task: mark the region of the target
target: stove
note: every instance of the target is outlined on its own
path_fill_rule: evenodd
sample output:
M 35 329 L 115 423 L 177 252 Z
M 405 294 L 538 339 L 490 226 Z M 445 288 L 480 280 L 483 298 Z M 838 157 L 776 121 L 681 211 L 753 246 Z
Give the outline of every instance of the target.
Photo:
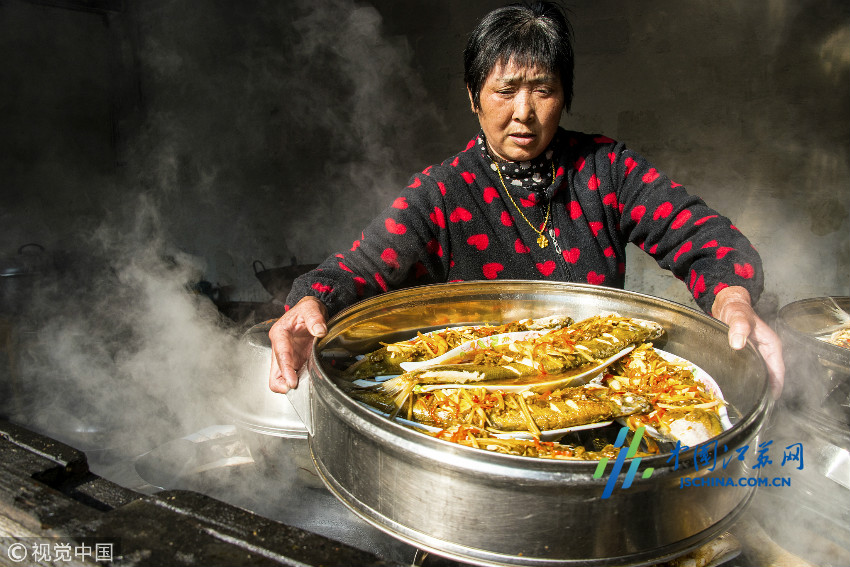
M 349 515 L 323 490 L 305 487 L 301 498 L 293 499 L 294 492 L 258 493 L 251 499 L 227 498 L 234 485 L 251 482 L 258 471 L 246 462 L 244 467 L 220 468 L 221 475 L 207 476 L 206 494 L 185 488 L 161 490 L 145 482 L 124 463 L 114 463 L 102 469 L 127 486 L 93 473 L 85 453 L 52 439 L 6 421 L 0 421 L 0 549 L 4 554 L 16 543 L 29 547 L 37 541 L 70 542 L 108 542 L 115 545 L 111 565 L 278 565 L 297 566 L 342 565 L 385 566 L 410 565 L 419 560 L 414 549 L 403 549 Z M 346 544 L 341 539 L 357 540 L 358 546 Z M 243 506 L 257 508 L 252 513 Z
M 463 567 L 467 564 L 424 553 L 376 529 L 349 511 L 321 483 L 314 470 L 300 459 L 309 453 L 306 439 L 291 439 L 279 446 L 294 464 L 284 470 L 266 465 L 250 456 L 251 448 L 240 439 L 238 430 L 230 425 L 213 425 L 132 458 L 116 459 L 114 453 L 102 453 L 90 461 L 85 453 L 50 437 L 0 419 L 0 558 L 15 541 L 31 547 L 33 541 L 115 543 L 115 556 L 109 565 L 227 565 Z M 777 492 L 759 491 L 752 511 L 731 532 L 743 545 L 743 551 L 710 563 L 711 567 L 748 567 L 783 564 L 781 560 L 800 560 L 777 544 L 760 525 L 759 509 L 774 510 Z M 850 551 L 825 537 L 827 565 L 842 565 Z M 672 567 L 683 563 L 669 562 L 663 566 Z

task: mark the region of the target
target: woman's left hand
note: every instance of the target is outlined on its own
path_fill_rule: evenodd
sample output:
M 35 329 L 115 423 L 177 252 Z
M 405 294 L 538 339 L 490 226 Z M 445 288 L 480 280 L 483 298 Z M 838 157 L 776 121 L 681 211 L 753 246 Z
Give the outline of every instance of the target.
M 755 344 L 764 359 L 768 369 L 772 393 L 775 399 L 779 397 L 783 387 L 785 370 L 781 342 L 777 334 L 762 320 L 758 316 L 753 309 L 749 293 L 744 287 L 735 286 L 725 288 L 718 293 L 712 307 L 712 315 L 729 326 L 729 345 L 737 351 L 744 347 L 748 338 Z

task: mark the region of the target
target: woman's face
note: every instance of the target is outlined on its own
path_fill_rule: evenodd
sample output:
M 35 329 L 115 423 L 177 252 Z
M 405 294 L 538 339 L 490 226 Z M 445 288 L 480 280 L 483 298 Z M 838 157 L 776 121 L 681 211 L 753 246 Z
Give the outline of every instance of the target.
M 480 107 L 476 108 L 470 91 L 469 95 L 472 109 L 477 115 L 494 158 L 510 161 L 528 161 L 540 155 L 548 145 L 557 131 L 564 106 L 564 96 L 560 78 L 541 69 L 521 67 L 510 62 L 506 65 L 499 63 L 493 68 L 482 87 L 480 95 Z

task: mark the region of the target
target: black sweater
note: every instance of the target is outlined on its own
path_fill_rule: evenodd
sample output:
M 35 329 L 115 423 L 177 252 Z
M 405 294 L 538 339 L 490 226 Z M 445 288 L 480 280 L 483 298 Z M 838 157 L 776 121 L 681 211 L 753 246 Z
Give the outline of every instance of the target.
M 286 301 L 287 310 L 305 295 L 317 296 L 328 308 L 330 315 L 366 297 L 395 288 L 427 283 L 493 279 L 549 280 L 588 283 L 623 288 L 626 265 L 626 243 L 633 242 L 686 284 L 700 307 L 709 314 L 716 294 L 727 285 L 747 287 L 755 303 L 763 288 L 761 259 L 748 240 L 730 222 L 619 142 L 603 136 L 559 130 L 550 147 L 555 173 L 555 181 L 541 192 L 521 188 L 505 179 L 512 203 L 486 151 L 482 134 L 471 140 L 464 151 L 415 175 L 397 199 L 363 231 L 349 250 L 332 255 L 315 270 L 296 279 Z M 538 246 L 539 234 L 529 225 L 542 226 L 548 203 L 552 203 L 545 232 L 549 245 Z

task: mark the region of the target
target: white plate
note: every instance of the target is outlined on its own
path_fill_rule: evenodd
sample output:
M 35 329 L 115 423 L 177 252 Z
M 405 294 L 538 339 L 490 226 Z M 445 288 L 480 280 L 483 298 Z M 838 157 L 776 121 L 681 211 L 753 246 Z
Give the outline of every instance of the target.
M 551 330 L 536 330 L 534 331 L 525 331 L 497 334 L 486 337 L 470 340 L 462 343 L 456 347 L 437 357 L 423 361 L 413 361 L 400 363 L 401 368 L 406 371 L 410 371 L 424 368 L 436 365 L 465 353 L 478 349 L 485 348 L 538 337 L 544 334 L 551 332 Z
M 696 381 L 700 382 L 706 389 L 710 393 L 716 398 L 725 401 L 724 397 L 721 390 L 716 382 L 710 375 L 697 365 L 688 360 L 663 350 L 655 348 L 654 350 L 663 358 L 669 362 L 683 365 L 689 368 L 693 374 Z M 732 424 L 728 416 L 728 413 L 724 403 L 718 410 L 718 416 L 724 431 L 732 428 Z M 676 441 L 676 439 L 671 439 L 663 435 L 653 427 L 649 425 L 645 425 L 645 430 L 647 434 L 659 440 Z M 618 417 L 617 421 L 626 426 L 626 420 Z
M 440 389 L 473 389 L 482 388 L 488 391 L 497 391 L 517 393 L 531 390 L 552 389 L 552 388 L 578 386 L 585 384 L 598 375 L 607 367 L 633 350 L 636 346 L 630 345 L 612 356 L 602 361 L 581 373 L 565 376 L 561 374 L 556 378 L 540 382 L 516 384 L 501 382 L 471 382 L 459 384 L 434 384 L 420 385 L 417 392 L 425 392 Z

